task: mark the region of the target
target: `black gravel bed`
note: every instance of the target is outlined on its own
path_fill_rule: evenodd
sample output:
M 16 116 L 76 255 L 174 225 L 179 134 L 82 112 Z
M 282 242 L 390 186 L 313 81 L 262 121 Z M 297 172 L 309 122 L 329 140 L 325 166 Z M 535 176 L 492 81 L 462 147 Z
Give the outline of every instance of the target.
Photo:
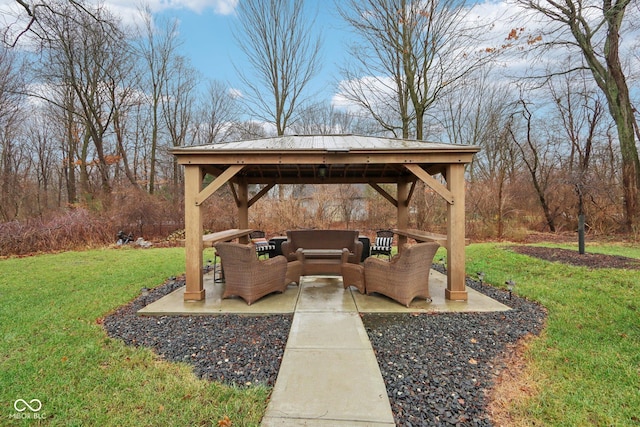
M 103 325 L 109 336 L 123 340 L 126 344 L 151 348 L 165 360 L 177 362 L 185 362 L 193 365 L 195 374 L 201 378 L 241 387 L 262 384 L 273 387 L 281 363 L 293 316 L 292 314 L 280 315 L 249 316 L 228 314 L 220 315 L 146 317 L 135 314 L 139 309 L 184 285 L 184 278 L 174 279 L 151 291 L 148 296 L 142 296 L 105 317 Z
M 400 426 L 492 426 L 486 410 L 487 394 L 493 385 L 493 381 L 504 367 L 502 359 L 510 345 L 527 335 L 541 333 L 547 313 L 540 305 L 515 296 L 501 290 L 467 279 L 467 285 L 513 308 L 507 312 L 476 313 L 364 314 L 362 318 L 380 367 L 396 423 Z
M 543 327 L 546 315 L 544 307 L 501 290 L 467 279 L 467 285 L 511 307 L 511 311 L 490 313 L 422 313 L 400 314 L 363 314 L 362 318 L 376 355 L 386 386 L 396 424 L 400 426 L 492 426 L 487 411 L 487 394 L 504 365 L 502 358 L 513 343 L 530 334 L 539 334 Z M 135 313 L 149 303 L 184 285 L 184 278 L 172 278 L 163 285 L 117 310 L 104 319 L 104 326 L 108 334 L 130 345 L 149 347 L 166 360 L 190 363 L 199 377 L 238 386 L 247 386 L 259 384 L 274 385 L 283 355 L 293 315 L 267 315 L 263 316 L 233 315 L 141 317 Z

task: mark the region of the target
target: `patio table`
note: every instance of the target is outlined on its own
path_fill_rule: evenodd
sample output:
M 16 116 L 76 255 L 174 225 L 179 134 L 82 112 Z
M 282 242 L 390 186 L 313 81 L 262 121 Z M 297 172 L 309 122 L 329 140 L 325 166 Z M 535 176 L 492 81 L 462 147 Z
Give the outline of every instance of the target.
M 418 242 L 434 241 L 445 247 L 447 246 L 447 237 L 446 235 L 428 232 L 416 229 L 393 229 L 393 232 L 397 235 L 415 239 Z
M 342 255 L 343 251 L 339 249 L 298 249 L 298 251 L 301 255 L 300 260 L 302 263 L 304 275 L 323 274 L 333 273 L 334 274 L 341 274 Z
M 202 240 L 205 245 L 213 247 L 217 242 L 224 242 L 248 236 L 254 229 L 229 229 L 204 235 L 203 234 Z

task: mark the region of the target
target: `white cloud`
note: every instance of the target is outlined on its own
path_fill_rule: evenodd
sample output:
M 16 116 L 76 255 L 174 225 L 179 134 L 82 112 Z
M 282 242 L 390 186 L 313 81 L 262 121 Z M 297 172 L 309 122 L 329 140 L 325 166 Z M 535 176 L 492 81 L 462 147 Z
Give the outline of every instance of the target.
M 237 5 L 239 0 L 148 0 L 141 3 L 136 1 L 126 0 L 88 0 L 88 4 L 102 4 L 116 16 L 121 18 L 124 24 L 135 24 L 140 22 L 139 5 L 144 4 L 149 6 L 150 10 L 154 13 L 172 10 L 189 10 L 197 13 L 201 13 L 209 9 L 217 14 L 224 15 L 228 15 L 233 14 Z M 0 25 L 4 27 L 13 25 L 18 28 L 22 28 L 18 23 L 27 20 L 27 15 L 23 7 L 18 4 L 15 0 L 0 0 Z
M 174 9 L 187 9 L 201 14 L 204 10 L 211 9 L 217 14 L 226 15 L 233 13 L 239 0 L 147 0 L 146 2 L 152 11 L 156 12 Z M 132 6 L 130 1 L 122 0 L 107 0 L 106 5 Z
M 243 92 L 239 89 L 235 88 L 230 88 L 228 92 L 229 96 L 233 99 L 240 99 L 244 97 L 244 96 Z
M 102 3 L 115 13 L 124 18 L 137 10 L 139 4 L 147 4 L 153 12 L 157 12 L 174 9 L 185 9 L 200 13 L 208 9 L 212 9 L 216 14 L 227 15 L 234 13 L 239 0 L 148 0 L 141 3 L 129 0 L 108 0 L 104 1 L 93 0 L 89 0 L 88 4 L 97 4 Z M 15 0 L 0 0 L 0 11 L 17 11 L 24 10 Z

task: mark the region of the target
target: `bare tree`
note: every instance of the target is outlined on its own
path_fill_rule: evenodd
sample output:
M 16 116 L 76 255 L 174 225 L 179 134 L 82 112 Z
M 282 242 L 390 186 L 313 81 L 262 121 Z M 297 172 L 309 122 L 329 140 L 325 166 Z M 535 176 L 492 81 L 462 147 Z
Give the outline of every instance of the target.
M 237 100 L 230 92 L 228 87 L 219 81 L 211 81 L 208 85 L 207 90 L 201 103 L 201 108 L 198 114 L 196 129 L 194 139 L 197 144 L 211 144 L 215 142 L 226 140 L 233 130 L 233 125 L 238 119 L 238 115 Z
M 165 126 L 170 137 L 172 147 L 177 147 L 189 145 L 187 139 L 194 124 L 194 114 L 195 90 L 198 80 L 195 72 L 186 58 L 176 56 L 167 76 L 167 81 L 164 87 L 164 95 L 162 99 L 162 109 Z M 170 177 L 175 190 L 181 181 L 181 175 L 176 156 L 170 156 L 169 162 L 171 166 Z
M 304 100 L 305 93 L 312 78 L 317 74 L 319 67 L 320 38 L 313 35 L 311 29 L 316 21 L 305 14 L 303 0 L 240 0 L 237 9 L 239 26 L 234 33 L 251 66 L 250 70 L 237 70 L 247 90 L 247 96 L 244 100 L 249 109 L 258 118 L 275 125 L 277 135 L 283 135 L 295 117 L 298 107 Z
M 405 47 L 402 39 L 404 26 L 398 14 L 401 5 L 392 0 L 351 0 L 344 6 L 336 4 L 342 17 L 353 29 L 356 35 L 362 38 L 362 42 L 353 42 L 350 47 L 352 63 L 344 65 L 341 69 L 343 80 L 339 88 L 340 95 L 370 114 L 379 124 L 385 130 L 393 133 L 395 137 L 409 138 L 411 130 L 411 123 L 415 116 L 414 111 L 410 109 L 409 88 L 404 75 L 403 53 Z
M 36 191 L 34 192 L 35 202 L 33 209 L 34 213 L 41 216 L 49 210 L 49 192 L 52 182 L 53 173 L 55 172 L 54 151 L 55 145 L 50 140 L 53 136 L 47 123 L 39 113 L 29 117 L 28 129 L 26 131 L 24 148 L 30 155 L 33 169 L 30 175 L 35 177 L 36 183 Z
M 595 192 L 591 190 L 596 186 L 593 179 L 589 174 L 589 168 L 595 146 L 598 142 L 604 108 L 602 100 L 590 89 L 585 78 L 577 79 L 578 73 L 571 76 L 563 75 L 549 80 L 547 86 L 552 99 L 563 131 L 569 144 L 567 179 L 573 187 L 577 197 L 577 207 L 579 242 L 579 253 L 585 253 L 584 241 L 585 225 L 585 200 L 593 197 Z
M 136 189 L 140 189 L 135 170 L 129 158 L 128 142 L 130 135 L 131 120 L 136 119 L 132 113 L 140 102 L 140 98 L 137 91 L 140 77 L 137 71 L 135 58 L 130 50 L 124 50 L 120 53 L 121 59 L 118 66 L 105 82 L 113 109 L 113 131 L 116 147 L 115 151 L 117 160 L 118 172 L 121 165 L 128 182 Z
M 387 110 L 386 106 L 395 103 L 393 111 L 397 113 L 401 123 L 403 137 L 407 138 L 412 128 L 417 140 L 424 139 L 426 126 L 425 119 L 426 113 L 443 95 L 459 86 L 467 76 L 483 66 L 500 52 L 500 48 L 481 49 L 483 35 L 489 27 L 490 23 L 473 23 L 468 17 L 471 10 L 464 1 L 450 0 L 350 0 L 347 7 L 339 7 L 341 14 L 363 41 L 354 47 L 355 61 L 360 65 L 354 73 L 346 69 L 343 90 L 347 97 L 372 113 L 384 128 L 393 131 L 398 127 L 390 123 L 378 112 Z M 373 85 L 387 92 L 371 91 L 363 77 L 373 80 Z M 382 101 L 383 107 L 376 105 Z
M 156 185 L 156 166 L 162 119 L 162 100 L 174 60 L 179 43 L 177 36 L 177 28 L 178 24 L 176 20 L 159 23 L 154 22 L 149 7 L 140 11 L 144 21 L 140 42 L 137 48 L 137 53 L 142 59 L 146 69 L 144 73 L 146 77 L 143 86 L 149 100 L 150 129 L 149 165 L 148 178 L 148 192 L 153 195 Z
M 113 151 L 106 137 L 111 128 L 114 112 L 113 100 L 109 92 L 110 85 L 121 83 L 117 80 L 123 51 L 127 51 L 126 37 L 119 31 L 114 18 L 103 8 L 94 8 L 90 16 L 79 13 L 65 2 L 59 1 L 42 10 L 51 12 L 49 14 L 41 13 L 33 24 L 32 31 L 38 35 L 47 34 L 47 39 L 39 38 L 45 59 L 38 68 L 38 77 L 52 88 L 48 93 L 34 93 L 59 107 L 67 109 L 77 117 L 82 127 L 82 134 L 80 138 L 83 142 L 82 152 L 80 158 L 84 164 L 81 170 L 86 175 L 81 177 L 86 196 L 88 191 L 87 160 L 89 143 L 92 144 L 96 159 L 92 163 L 97 168 L 102 193 L 108 196 L 112 189 L 110 170 L 113 163 Z M 58 98 L 53 98 L 48 94 L 66 93 L 68 88 L 73 93 L 72 98 L 62 98 L 74 104 L 68 104 Z M 103 22 L 111 22 L 113 25 L 95 25 L 94 16 L 100 17 Z
M 347 229 L 351 227 L 351 222 L 359 218 L 359 214 L 364 210 L 363 208 L 362 185 L 346 184 L 338 184 L 335 189 L 337 194 L 336 200 L 338 204 L 337 210 Z
M 109 18 L 105 19 L 101 13 L 96 13 L 96 9 L 90 6 L 83 0 L 67 0 L 63 3 L 58 2 L 21 0 L 15 0 L 15 8 L 8 14 L 13 16 L 7 16 L 7 23 L 2 32 L 2 41 L 6 46 L 15 47 L 23 36 L 27 34 L 43 41 L 50 40 L 56 36 L 43 29 L 45 28 L 37 22 L 43 17 L 49 20 L 52 15 L 57 15 L 61 20 L 70 19 L 75 19 L 81 16 L 86 19 L 92 19 L 93 23 L 102 26 L 112 26 L 113 24 Z M 13 23 L 8 20 L 13 18 Z
M 62 155 L 62 163 L 61 167 L 65 183 L 67 202 L 72 205 L 78 202 L 78 196 L 76 170 L 76 161 L 80 158 L 79 151 L 80 153 L 79 128 L 78 119 L 75 113 L 75 100 L 74 91 L 68 87 L 60 87 L 57 96 L 62 107 L 58 107 L 59 104 L 55 103 L 51 104 L 48 114 L 53 120 L 51 122 L 56 124 L 56 128 L 60 144 L 59 148 Z M 85 167 L 87 161 L 82 161 L 79 166 Z
M 292 130 L 297 134 L 305 134 L 309 135 L 314 134 L 321 135 L 355 133 L 361 133 L 356 131 L 360 118 L 354 113 L 336 108 L 333 104 L 320 102 L 309 105 L 301 111 L 298 122 L 292 125 Z
M 469 216 L 477 219 L 483 226 L 487 235 L 496 233 L 498 237 L 504 236 L 506 219 L 515 208 L 510 190 L 510 180 L 514 170 L 518 169 L 520 160 L 516 149 L 512 143 L 508 130 L 511 126 L 512 116 L 516 109 L 516 101 L 511 93 L 511 88 L 506 84 L 496 80 L 490 71 L 479 73 L 469 83 L 465 91 L 458 91 L 448 94 L 439 105 L 442 109 L 436 112 L 451 143 L 479 145 L 482 150 L 475 155 L 468 172 L 472 184 L 467 204 L 474 214 Z
M 637 23 L 637 17 L 627 15 L 628 6 L 635 4 L 632 0 L 617 0 L 587 1 L 567 0 L 560 2 L 549 0 L 517 0 L 520 5 L 539 14 L 549 20 L 551 24 L 547 40 L 543 47 L 567 47 L 581 53 L 584 63 L 579 67 L 560 71 L 568 73 L 581 69 L 589 71 L 606 98 L 610 114 L 616 124 L 622 160 L 622 181 L 626 214 L 626 224 L 628 231 L 640 223 L 640 161 L 636 144 L 636 137 L 640 140 L 640 134 L 636 133 L 637 123 L 621 56 L 622 32 L 632 23 Z
M 20 195 L 19 168 L 21 161 L 22 151 L 17 137 L 20 133 L 21 125 L 21 117 L 24 112 L 23 97 L 19 94 L 24 92 L 24 83 L 22 69 L 14 54 L 4 48 L 0 48 L 0 218 L 6 221 L 14 219 L 19 215 Z
M 543 211 L 547 226 L 551 232 L 556 232 L 556 218 L 560 209 L 560 204 L 552 205 L 553 196 L 550 192 L 553 186 L 552 178 L 555 174 L 555 168 L 558 163 L 557 152 L 558 141 L 551 137 L 542 140 L 535 134 L 534 115 L 530 105 L 523 98 L 519 102 L 521 108 L 520 115 L 524 122 L 524 128 L 519 133 L 515 119 L 508 129 L 513 142 L 520 152 L 523 161 L 530 176 L 539 204 Z

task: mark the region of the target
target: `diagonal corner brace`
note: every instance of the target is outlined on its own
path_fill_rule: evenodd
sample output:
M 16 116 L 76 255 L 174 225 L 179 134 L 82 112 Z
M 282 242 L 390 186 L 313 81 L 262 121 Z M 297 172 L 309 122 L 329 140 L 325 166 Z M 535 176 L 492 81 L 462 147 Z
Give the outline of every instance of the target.
M 199 192 L 195 199 L 196 206 L 199 206 L 207 200 L 212 194 L 226 183 L 241 170 L 245 167 L 241 165 L 231 165 L 223 172 L 212 182 L 206 187 Z
M 454 200 L 453 193 L 448 189 L 441 183 L 434 178 L 421 167 L 415 164 L 405 164 L 404 166 L 427 185 L 435 191 L 442 197 L 450 204 L 454 204 Z

